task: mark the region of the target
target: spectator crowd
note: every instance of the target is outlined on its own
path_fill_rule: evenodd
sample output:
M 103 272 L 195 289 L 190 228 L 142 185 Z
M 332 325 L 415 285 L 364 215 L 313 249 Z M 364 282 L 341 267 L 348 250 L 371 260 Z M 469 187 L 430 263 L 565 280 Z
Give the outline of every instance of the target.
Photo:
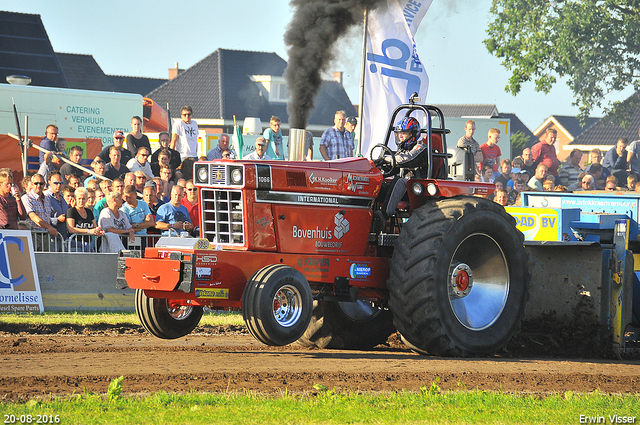
M 113 133 L 113 145 L 105 147 L 91 162 L 91 170 L 75 167 L 72 163 L 80 165 L 84 152 L 81 146 L 72 146 L 65 158 L 66 141 L 58 136 L 58 127 L 54 124 L 48 125 L 40 145 L 50 152 L 40 152 L 38 172 L 24 177 L 18 186 L 14 181 L 12 169 L 6 168 L 0 169 L 0 228 L 32 230 L 36 251 L 93 251 L 110 252 L 125 248 L 123 242 L 133 242 L 136 236 L 142 236 L 153 235 L 168 234 L 170 228 L 198 236 L 200 219 L 197 189 L 191 180 L 193 159 L 194 146 L 189 138 L 197 124 L 191 119 L 190 107 L 183 107 L 183 121 L 189 120 L 191 125 L 177 126 L 173 135 L 163 132 L 159 134 L 160 148 L 152 152 L 148 137 L 142 133 L 142 119 L 135 115 L 131 121 L 132 131 L 125 137 L 121 130 Z
M 71 146 L 68 158 L 63 158 L 67 142 L 58 136 L 58 127 L 52 124 L 47 127 L 40 145 L 50 151 L 40 153 L 38 172 L 23 178 L 19 187 L 13 180 L 12 169 L 0 169 L 0 229 L 28 229 L 41 236 L 33 239 L 37 250 L 100 250 L 100 242 L 105 245 L 102 250 L 116 250 L 122 247 L 121 243 L 139 236 L 186 233 L 198 236 L 200 222 L 198 190 L 192 180 L 192 165 L 195 160 L 198 128 L 190 107 L 186 106 L 181 109 L 181 119 L 171 133 L 159 132 L 159 148 L 153 152 L 148 137 L 142 133 L 142 119 L 135 115 L 131 121 L 132 131 L 126 136 L 120 129 L 113 133 L 113 145 L 105 147 L 91 161 L 91 173 L 73 165 L 80 163 L 84 153 L 81 146 Z M 574 149 L 564 163 L 559 162 L 555 148 L 556 130 L 549 128 L 540 141 L 512 159 L 503 158 L 499 145 L 500 129 L 489 129 L 486 143 L 480 144 L 474 139 L 476 126 L 472 119 L 465 123 L 465 134 L 457 141 L 457 146 L 470 151 L 475 161 L 476 181 L 495 184 L 495 190 L 490 198 L 502 205 L 520 205 L 522 191 L 640 191 L 640 139 L 630 142 L 623 137 L 603 155 L 599 149 L 590 150 L 586 159 L 582 151 Z M 355 147 L 353 133 L 357 120 L 337 110 L 333 126 L 323 133 L 319 149 L 324 160 L 352 157 Z M 273 115 L 269 126 L 255 142 L 255 151 L 246 159 L 269 160 L 266 147 L 273 142 L 275 157 L 283 156 L 281 120 Z M 217 146 L 199 159 L 210 160 L 236 157 L 227 134 L 220 134 Z M 305 159 L 313 159 L 313 137 L 306 136 Z M 104 237 L 96 244 L 96 236 Z
M 625 138 L 620 138 L 613 147 L 603 154 L 599 148 L 592 149 L 587 156 L 579 149 L 572 149 L 566 162 L 561 163 L 558 159 L 554 144 L 557 136 L 557 131 L 552 128 L 547 129 L 541 140 L 530 148 L 525 148 L 520 155 L 510 159 L 501 159 L 501 152 L 498 146 L 500 138 L 500 130 L 495 128 L 489 129 L 487 142 L 481 145 L 473 138 L 475 131 L 475 122 L 469 119 L 465 126 L 465 135 L 458 140 L 457 147 L 467 149 L 474 155 L 476 173 L 475 180 L 495 184 L 495 192 L 489 197 L 503 206 L 520 205 L 521 201 L 519 194 L 525 191 L 554 191 L 567 192 L 590 191 L 609 191 L 621 193 L 628 191 L 640 192 L 640 129 L 639 140 L 630 142 Z

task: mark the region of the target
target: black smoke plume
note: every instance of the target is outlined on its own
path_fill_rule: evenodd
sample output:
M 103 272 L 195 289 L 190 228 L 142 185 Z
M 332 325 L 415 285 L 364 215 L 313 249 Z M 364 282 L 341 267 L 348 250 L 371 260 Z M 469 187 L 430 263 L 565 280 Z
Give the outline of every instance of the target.
M 335 54 L 340 54 L 360 57 L 360 51 L 334 49 L 335 42 L 348 31 L 351 26 L 363 21 L 364 9 L 372 10 L 384 0 L 292 0 L 290 4 L 294 9 L 293 17 L 284 36 L 284 41 L 288 48 L 289 60 L 285 75 L 289 92 L 288 112 L 290 128 L 306 128 L 310 114 L 314 107 L 314 102 L 322 82 L 321 74 L 328 69 Z

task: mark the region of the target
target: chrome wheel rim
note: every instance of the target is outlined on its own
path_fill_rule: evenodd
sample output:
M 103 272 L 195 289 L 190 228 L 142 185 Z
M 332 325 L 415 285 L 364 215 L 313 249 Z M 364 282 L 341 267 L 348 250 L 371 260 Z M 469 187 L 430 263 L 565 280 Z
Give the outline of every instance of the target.
M 169 315 L 176 320 L 184 320 L 188 318 L 191 314 L 193 310 L 193 306 L 185 305 L 173 305 L 169 304 L 168 309 Z
M 276 322 L 283 327 L 290 327 L 296 324 L 302 315 L 302 296 L 298 289 L 291 285 L 283 285 L 275 294 L 272 301 L 273 309 L 273 315 Z
M 478 331 L 488 328 L 497 321 L 505 307 L 509 292 L 509 272 L 507 263 L 504 253 L 499 245 L 491 236 L 481 233 L 475 233 L 464 239 L 457 247 L 450 263 L 449 270 L 448 288 L 450 304 L 456 318 L 462 325 L 471 330 Z

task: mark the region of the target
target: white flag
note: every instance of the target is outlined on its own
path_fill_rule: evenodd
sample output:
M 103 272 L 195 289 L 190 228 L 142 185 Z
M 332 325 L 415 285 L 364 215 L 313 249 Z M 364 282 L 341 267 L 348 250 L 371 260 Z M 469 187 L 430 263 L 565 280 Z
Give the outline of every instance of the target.
M 433 0 L 387 0 L 387 4 L 382 4 L 369 14 L 366 42 L 365 82 L 363 104 L 361 152 L 366 153 L 376 144 L 384 142 L 391 114 L 398 105 L 408 103 L 410 94 L 417 92 L 421 100 L 425 101 L 428 88 L 428 76 L 418 56 L 413 36 Z

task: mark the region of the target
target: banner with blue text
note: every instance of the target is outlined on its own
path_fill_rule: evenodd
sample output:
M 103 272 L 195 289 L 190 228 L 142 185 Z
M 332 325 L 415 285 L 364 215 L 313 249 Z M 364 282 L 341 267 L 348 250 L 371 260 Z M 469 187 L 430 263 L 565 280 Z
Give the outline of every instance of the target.
M 384 143 L 389 119 L 392 112 L 398 105 L 406 103 L 413 92 L 417 92 L 423 103 L 426 98 L 429 80 L 423 65 L 418 56 L 414 39 L 415 32 L 431 4 L 433 0 L 388 0 L 386 5 L 382 4 L 369 14 L 366 36 L 366 52 L 364 93 L 363 104 L 361 152 L 366 155 L 370 148 L 379 143 Z

